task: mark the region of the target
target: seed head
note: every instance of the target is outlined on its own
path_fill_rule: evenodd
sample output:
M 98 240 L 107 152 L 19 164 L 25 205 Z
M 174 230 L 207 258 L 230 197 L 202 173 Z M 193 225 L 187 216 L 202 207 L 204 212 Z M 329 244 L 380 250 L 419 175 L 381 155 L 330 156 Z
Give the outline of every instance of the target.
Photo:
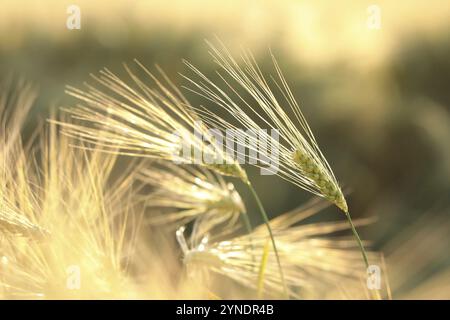
M 310 192 L 329 200 L 344 211 L 348 211 L 346 202 L 336 179 L 331 169 L 322 153 L 310 128 L 286 81 L 276 60 L 272 57 L 278 80 L 272 78 L 275 86 L 281 94 L 283 99 L 278 99 L 250 53 L 244 52 L 242 56 L 243 66 L 241 67 L 224 46 L 218 49 L 210 43 L 211 55 L 223 73 L 217 71 L 224 84 L 223 89 L 219 84 L 212 81 L 190 63 L 186 63 L 200 79 L 196 80 L 185 77 L 193 86 L 188 89 L 212 102 L 230 114 L 244 128 L 239 128 L 234 124 L 218 117 L 212 112 L 204 107 L 194 109 L 209 126 L 224 129 L 233 129 L 237 134 L 237 144 L 248 143 L 242 147 L 250 147 L 257 155 L 258 150 L 253 148 L 261 141 L 265 141 L 270 150 L 278 150 L 275 154 L 266 155 L 270 161 L 260 157 L 256 158 L 254 152 L 246 156 L 249 163 L 265 168 L 270 167 L 272 163 L 279 163 L 279 168 L 270 170 L 275 174 L 292 183 Z M 276 139 L 264 129 L 278 130 L 280 141 Z M 257 137 L 243 133 L 242 129 L 260 133 Z M 291 110 L 292 115 L 288 114 L 285 105 Z
M 346 201 L 342 193 L 335 183 L 330 179 L 328 174 L 322 170 L 324 168 L 317 164 L 317 162 L 306 153 L 305 153 L 300 150 L 295 150 L 293 153 L 293 158 L 294 162 L 298 165 L 298 169 L 302 171 L 305 176 L 310 179 L 312 183 L 316 185 L 322 195 L 338 207 L 345 212 L 348 212 L 348 209 Z
M 78 123 L 58 123 L 62 126 L 64 134 L 104 148 L 109 151 L 129 155 L 183 163 L 202 165 L 216 171 L 221 174 L 239 178 L 246 182 L 248 178 L 238 162 L 228 156 L 223 149 L 214 142 L 214 138 L 190 106 L 188 101 L 160 69 L 161 81 L 142 65 L 136 62 L 142 73 L 146 74 L 153 86 L 152 88 L 147 85 L 146 81 L 140 78 L 125 65 L 125 69 L 131 80 L 123 80 L 107 69 L 101 71 L 99 76 L 92 76 L 100 88 L 88 84 L 86 92 L 75 88 L 69 88 L 67 92 L 85 104 L 73 108 L 65 109 Z M 209 162 L 204 159 L 213 159 L 218 161 Z
M 212 171 L 202 167 L 182 166 L 173 164 L 169 162 L 160 162 L 154 164 L 151 168 L 141 170 L 138 179 L 156 189 L 149 195 L 143 195 L 142 197 L 147 205 L 155 210 L 149 219 L 150 222 L 158 224 L 172 224 L 177 228 L 196 219 L 199 228 L 205 232 L 224 222 L 228 226 L 233 226 L 241 214 L 246 212 L 244 204 L 239 194 L 232 183 L 228 183 L 219 175 Z

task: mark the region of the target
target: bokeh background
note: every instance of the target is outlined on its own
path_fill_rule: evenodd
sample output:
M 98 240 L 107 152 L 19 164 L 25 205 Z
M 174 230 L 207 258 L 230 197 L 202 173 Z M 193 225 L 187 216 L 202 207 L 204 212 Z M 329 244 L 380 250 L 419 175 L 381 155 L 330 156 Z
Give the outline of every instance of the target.
M 433 290 L 433 277 L 438 274 L 450 283 L 450 220 L 450 2 L 445 0 L 415 1 L 205 1 L 122 1 L 2 0 L 0 6 L 0 73 L 2 77 L 22 77 L 39 85 L 39 97 L 29 119 L 26 135 L 53 110 L 73 104 L 73 100 L 64 94 L 65 85 L 80 86 L 92 74 L 105 67 L 119 74 L 125 74 L 121 64 L 137 59 L 147 66 L 160 65 L 177 85 L 187 84 L 177 73 L 190 73 L 180 60 L 187 59 L 213 78 L 216 66 L 212 63 L 204 40 L 217 36 L 235 53 L 241 48 L 251 49 L 265 74 L 273 73 L 268 52 L 269 48 L 274 52 L 296 97 L 300 102 L 319 143 L 340 182 L 349 192 L 349 205 L 354 218 L 377 216 L 376 222 L 360 231 L 363 237 L 371 240 L 375 249 L 383 249 L 388 259 L 401 261 L 391 270 L 393 286 L 400 293 L 425 282 Z M 307 193 L 275 177 L 258 176 L 257 171 L 249 168 L 258 191 L 271 215 L 275 216 L 300 205 L 310 197 Z M 81 10 L 81 30 L 70 30 L 66 28 L 67 7 L 75 3 Z M 369 28 L 370 5 L 376 5 L 381 14 L 379 28 Z M 344 219 L 336 208 L 330 208 L 315 219 Z M 201 103 L 198 97 L 185 93 L 193 105 Z M 253 212 L 252 202 L 248 202 L 249 212 Z

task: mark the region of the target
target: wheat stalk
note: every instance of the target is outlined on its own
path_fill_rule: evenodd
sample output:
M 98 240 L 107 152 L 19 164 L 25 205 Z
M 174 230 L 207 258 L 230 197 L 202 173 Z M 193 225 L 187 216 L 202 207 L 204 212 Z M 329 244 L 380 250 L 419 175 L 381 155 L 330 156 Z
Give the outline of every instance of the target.
M 248 52 L 242 55 L 243 67 L 239 66 L 223 44 L 220 50 L 210 44 L 212 58 L 225 74 L 218 73 L 225 85 L 234 94 L 234 98 L 228 94 L 193 65 L 186 61 L 186 65 L 198 76 L 199 80 L 186 77 L 193 87 L 188 89 L 206 98 L 227 112 L 246 129 L 250 129 L 261 134 L 257 136 L 238 136 L 237 143 L 248 141 L 247 145 L 257 151 L 258 140 L 267 141 L 270 147 L 279 149 L 279 170 L 272 172 L 302 188 L 319 196 L 327 198 L 345 212 L 349 211 L 347 204 L 337 181 L 327 161 L 323 155 L 309 126 L 286 81 L 274 57 L 272 57 L 279 81 L 274 79 L 275 87 L 279 89 L 285 99 L 281 102 L 277 99 L 267 81 L 261 72 L 252 55 Z M 245 134 L 235 125 L 215 116 L 210 110 L 204 108 L 195 108 L 205 122 L 211 126 L 225 129 L 233 129 L 238 134 Z M 281 143 L 276 140 L 254 120 L 259 119 L 267 128 L 279 130 Z M 259 166 L 267 166 L 268 160 L 252 158 L 257 152 L 247 154 L 249 163 L 254 163 Z M 288 105 L 294 116 L 294 121 L 290 118 L 283 108 L 284 104 Z M 249 98 L 245 99 L 242 95 L 238 93 L 238 87 L 248 94 Z
M 218 73 L 224 84 L 234 94 L 233 98 L 190 63 L 185 61 L 186 65 L 201 79 L 196 81 L 188 77 L 184 77 L 192 84 L 191 91 L 207 99 L 226 111 L 245 128 L 259 133 L 258 137 L 249 135 L 241 131 L 233 124 L 215 116 L 214 113 L 204 107 L 194 108 L 208 125 L 225 129 L 231 129 L 238 134 L 237 143 L 248 142 L 248 146 L 254 151 L 245 156 L 249 157 L 249 162 L 261 166 L 266 166 L 275 160 L 280 166 L 275 170 L 271 168 L 266 169 L 307 191 L 325 198 L 334 204 L 344 212 L 361 252 L 366 268 L 369 263 L 365 249 L 352 221 L 345 198 L 330 166 L 320 149 L 308 124 L 285 79 L 275 58 L 271 55 L 278 79 L 271 78 L 283 97 L 282 103 L 278 100 L 261 71 L 254 58 L 249 52 L 242 53 L 243 68 L 239 65 L 223 44 L 219 50 L 209 42 L 212 57 L 225 74 Z M 260 140 L 266 141 L 270 147 L 279 150 L 275 155 L 280 159 L 273 159 L 269 162 L 253 155 L 258 155 L 257 147 Z M 269 128 L 279 130 L 281 143 L 265 131 L 254 119 L 260 120 Z M 294 115 L 293 121 L 281 106 L 287 104 Z M 243 90 L 250 98 L 245 98 L 238 92 L 238 88 Z

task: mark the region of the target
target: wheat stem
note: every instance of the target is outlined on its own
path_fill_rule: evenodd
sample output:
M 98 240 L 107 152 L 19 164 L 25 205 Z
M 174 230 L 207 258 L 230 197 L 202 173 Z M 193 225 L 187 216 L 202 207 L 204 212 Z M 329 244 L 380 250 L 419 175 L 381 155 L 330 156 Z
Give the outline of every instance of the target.
M 268 217 L 266 212 L 260 199 L 250 181 L 248 181 L 247 184 L 258 206 L 260 212 L 268 231 L 272 244 L 276 258 L 282 283 L 284 295 L 288 298 L 289 298 L 288 292 L 285 280 L 284 275 L 279 256 L 278 251 L 276 245 L 275 239 L 273 235 L 272 230 L 270 226 Z
M 249 217 L 247 213 L 244 213 L 240 215 L 244 218 L 243 219 L 244 223 L 246 228 L 249 235 L 251 235 L 251 234 L 253 230 Z
M 370 264 L 369 263 L 367 255 L 364 247 L 360 237 L 354 225 L 350 216 L 350 214 L 347 210 L 345 213 L 350 226 L 353 234 L 357 242 L 361 252 L 364 262 L 365 262 L 366 270 L 368 270 Z M 372 296 L 375 300 L 382 300 L 380 293 L 376 290 L 372 290 L 371 292 Z
M 354 225 L 350 216 L 349 211 L 345 212 L 345 213 L 350 226 L 354 236 L 357 242 L 359 247 L 366 266 L 367 269 L 369 267 L 369 263 L 366 252 L 363 245 L 358 233 Z
M 259 267 L 258 276 L 258 298 L 263 300 L 264 296 L 264 281 L 268 258 L 269 254 L 270 246 L 269 238 L 264 246 L 263 253 L 263 254 L 261 258 L 260 269 Z
M 365 263 L 366 269 L 367 271 L 369 267 L 369 263 L 365 249 L 357 231 L 354 225 L 350 216 L 349 211 L 345 212 L 346 216 L 351 228 L 353 234 L 357 242 L 361 252 L 364 261 Z M 372 290 L 372 296 L 377 300 L 381 300 L 381 297 L 378 291 L 373 292 Z

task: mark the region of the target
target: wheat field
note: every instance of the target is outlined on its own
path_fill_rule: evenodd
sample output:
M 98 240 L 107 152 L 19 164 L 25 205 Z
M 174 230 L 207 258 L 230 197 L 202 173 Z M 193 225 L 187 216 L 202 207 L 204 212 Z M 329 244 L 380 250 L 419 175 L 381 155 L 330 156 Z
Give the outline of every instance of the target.
M 373 27 L 366 19 L 376 9 L 347 0 L 339 5 L 324 1 L 210 2 L 115 2 L 106 9 L 103 1 L 82 1 L 77 5 L 81 15 L 80 29 L 68 30 L 69 2 L 38 1 L 21 11 L 15 1 L 6 1 L 2 13 L 0 64 L 0 299 L 336 299 L 340 300 L 449 299 L 450 268 L 449 245 L 450 118 L 448 92 L 448 25 L 444 10 L 413 1 L 406 5 L 380 1 L 381 25 Z M 218 133 L 234 131 L 237 144 L 222 147 Z M 271 152 L 260 157 L 260 147 L 267 147 Z M 425 9 L 436 16 L 420 15 Z

